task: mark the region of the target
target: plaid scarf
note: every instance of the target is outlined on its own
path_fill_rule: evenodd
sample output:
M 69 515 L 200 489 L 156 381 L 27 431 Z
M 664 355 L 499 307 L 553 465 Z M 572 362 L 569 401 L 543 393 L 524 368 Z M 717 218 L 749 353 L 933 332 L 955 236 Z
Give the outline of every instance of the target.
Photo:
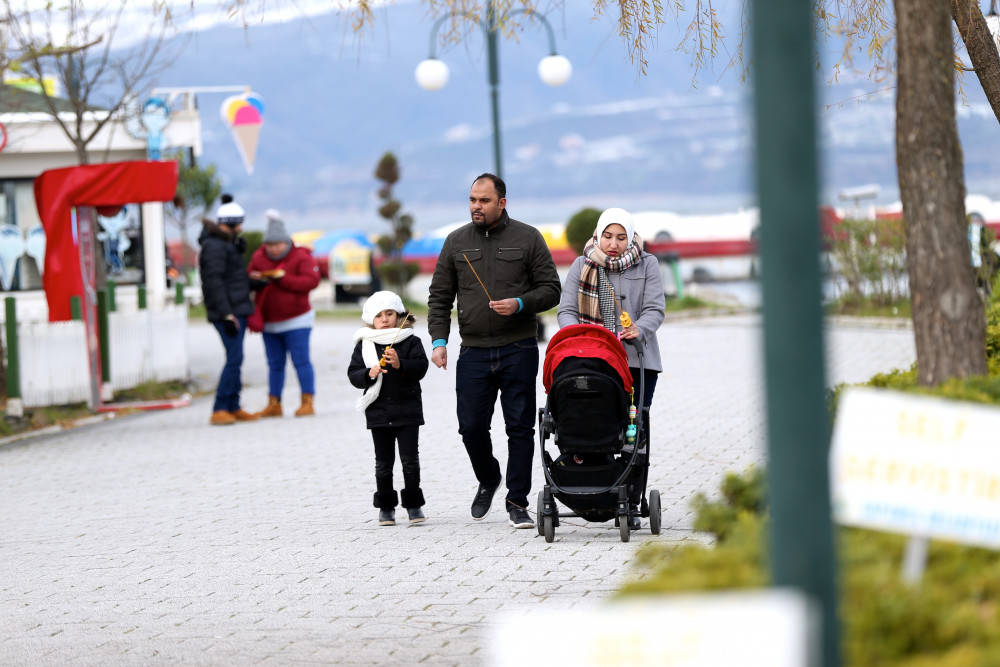
M 584 248 L 584 263 L 581 269 L 578 293 L 579 322 L 603 325 L 613 332 L 617 332 L 618 319 L 615 315 L 616 307 L 606 272 L 620 273 L 638 262 L 641 252 L 642 241 L 636 233 L 631 243 L 620 257 L 610 258 L 600 248 L 596 238 L 592 238 Z

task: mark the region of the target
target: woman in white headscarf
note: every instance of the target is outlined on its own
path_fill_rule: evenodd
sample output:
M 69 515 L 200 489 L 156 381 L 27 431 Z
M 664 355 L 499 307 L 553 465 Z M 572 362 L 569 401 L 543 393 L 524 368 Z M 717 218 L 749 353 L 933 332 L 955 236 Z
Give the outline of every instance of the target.
M 644 377 L 640 378 L 638 353 L 634 345 L 625 345 L 635 391 L 644 386 L 644 394 L 634 398 L 634 404 L 649 408 L 662 365 L 656 333 L 665 318 L 665 300 L 658 260 L 642 250 L 642 239 L 635 233 L 632 216 L 622 208 L 610 208 L 600 216 L 593 236 L 584 249 L 583 255 L 574 261 L 564 284 L 557 318 L 560 327 L 583 323 L 602 325 L 623 339 L 630 339 L 644 351 Z M 629 500 L 633 510 L 630 514 L 630 529 L 640 529 L 639 506 L 645 486 L 645 471 L 641 480 L 630 483 Z M 641 465 L 648 467 L 644 453 Z M 644 440 L 648 440 L 649 432 L 647 426 Z
M 560 327 L 581 323 L 600 324 L 625 339 L 633 339 L 644 351 L 645 391 L 641 405 L 649 407 L 662 365 L 656 333 L 664 318 L 665 300 L 659 265 L 656 258 L 642 250 L 642 239 L 635 233 L 632 216 L 622 208 L 609 208 L 600 216 L 593 236 L 584 249 L 583 255 L 573 262 L 564 285 L 557 318 Z M 633 345 L 625 345 L 636 389 L 640 386 L 638 354 Z M 628 312 L 631 326 L 623 326 L 621 312 Z

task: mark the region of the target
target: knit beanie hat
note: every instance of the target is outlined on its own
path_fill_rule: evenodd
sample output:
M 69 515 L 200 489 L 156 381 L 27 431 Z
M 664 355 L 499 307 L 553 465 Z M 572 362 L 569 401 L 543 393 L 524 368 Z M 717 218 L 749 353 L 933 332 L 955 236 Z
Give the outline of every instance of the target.
M 597 223 L 594 235 L 595 238 L 600 239 L 604 231 L 609 225 L 616 224 L 620 225 L 625 229 L 627 243 L 631 243 L 634 237 L 634 225 L 632 217 L 627 211 L 621 208 L 609 208 L 602 213 Z
M 281 216 L 279 211 L 273 208 L 270 208 L 265 211 L 265 216 L 268 221 L 275 220 L 280 220 Z
M 218 207 L 216 215 L 217 223 L 223 225 L 237 226 L 244 223 L 245 213 L 242 207 L 238 204 L 232 201 L 223 204 Z
M 378 291 L 371 295 L 366 301 L 363 307 L 362 320 L 369 325 L 373 325 L 374 318 L 383 311 L 388 310 L 393 310 L 402 315 L 406 310 L 400 297 L 392 291 Z
M 291 243 L 291 238 L 286 230 L 284 222 L 279 219 L 271 219 L 268 223 L 266 231 L 263 237 L 262 242 L 266 244 L 275 243 L 283 243 L 281 242 Z

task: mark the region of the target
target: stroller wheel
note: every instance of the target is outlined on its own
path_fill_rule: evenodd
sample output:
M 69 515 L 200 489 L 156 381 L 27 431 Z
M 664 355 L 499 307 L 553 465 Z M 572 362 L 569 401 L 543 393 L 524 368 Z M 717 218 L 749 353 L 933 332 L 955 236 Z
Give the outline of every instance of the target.
M 544 496 L 544 492 L 539 490 L 537 503 L 536 524 L 539 536 L 544 536 L 543 518 Z
M 659 490 L 651 490 L 649 494 L 649 520 L 651 533 L 655 535 L 659 534 L 661 529 L 661 504 Z
M 555 529 L 553 517 L 550 515 L 545 515 L 542 519 L 544 537 L 546 542 L 549 543 L 553 542 Z
M 620 517 L 619 523 L 621 542 L 630 542 L 630 537 L 629 518 L 627 515 Z

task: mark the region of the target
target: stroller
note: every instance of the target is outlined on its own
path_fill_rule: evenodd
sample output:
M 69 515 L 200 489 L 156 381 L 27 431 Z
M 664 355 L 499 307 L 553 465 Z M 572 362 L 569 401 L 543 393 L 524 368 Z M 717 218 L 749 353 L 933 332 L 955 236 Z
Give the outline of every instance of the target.
M 614 519 L 624 543 L 630 540 L 630 520 L 637 515 L 648 518 L 651 533 L 660 534 L 661 509 L 659 491 L 650 490 L 647 502 L 646 489 L 649 462 L 648 409 L 637 410 L 629 401 L 633 383 L 623 343 L 605 327 L 592 324 L 579 324 L 561 328 L 548 343 L 543 366 L 543 382 L 548 396 L 545 407 L 539 410 L 540 453 L 546 484 L 538 496 L 537 528 L 547 542 L 552 542 L 561 517 L 580 517 L 589 522 L 604 522 Z M 544 447 L 550 434 L 560 453 L 554 461 Z M 573 511 L 559 513 L 555 499 Z M 642 349 L 638 346 L 640 369 L 644 369 Z M 635 397 L 643 396 L 644 381 Z M 630 509 L 630 498 L 639 508 Z

